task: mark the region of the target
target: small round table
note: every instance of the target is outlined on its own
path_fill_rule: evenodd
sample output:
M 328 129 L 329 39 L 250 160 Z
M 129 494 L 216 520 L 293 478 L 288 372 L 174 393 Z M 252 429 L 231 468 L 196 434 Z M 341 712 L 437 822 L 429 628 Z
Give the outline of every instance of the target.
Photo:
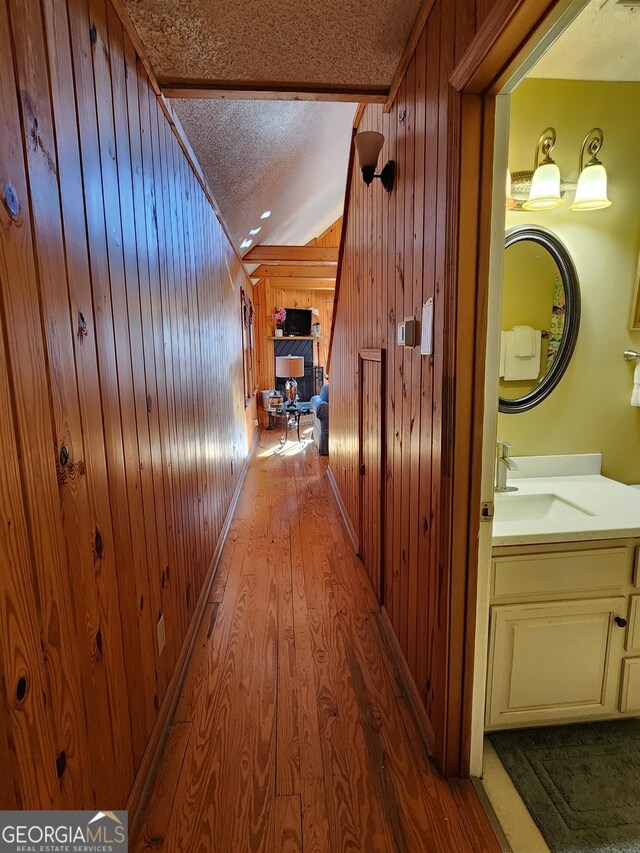
M 285 444 L 288 436 L 289 428 L 296 426 L 298 441 L 301 442 L 300 431 L 300 416 L 311 414 L 311 408 L 310 403 L 299 403 L 289 405 L 284 404 L 273 409 L 273 413 L 276 417 L 280 417 L 284 418 L 283 434 L 280 439 L 281 447 Z

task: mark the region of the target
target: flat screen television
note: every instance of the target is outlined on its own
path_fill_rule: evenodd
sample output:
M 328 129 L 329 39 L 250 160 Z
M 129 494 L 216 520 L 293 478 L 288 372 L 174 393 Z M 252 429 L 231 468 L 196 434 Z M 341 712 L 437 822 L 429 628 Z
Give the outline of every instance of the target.
M 312 312 L 308 309 L 301 309 L 287 308 L 284 326 L 284 336 L 311 336 Z

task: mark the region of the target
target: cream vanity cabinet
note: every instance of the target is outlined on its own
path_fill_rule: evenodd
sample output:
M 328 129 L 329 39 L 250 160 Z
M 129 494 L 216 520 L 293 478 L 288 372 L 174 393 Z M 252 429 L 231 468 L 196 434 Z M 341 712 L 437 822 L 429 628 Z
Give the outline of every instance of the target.
M 492 562 L 489 655 L 486 728 L 490 730 L 640 714 L 640 571 L 637 567 L 640 539 L 494 548 Z

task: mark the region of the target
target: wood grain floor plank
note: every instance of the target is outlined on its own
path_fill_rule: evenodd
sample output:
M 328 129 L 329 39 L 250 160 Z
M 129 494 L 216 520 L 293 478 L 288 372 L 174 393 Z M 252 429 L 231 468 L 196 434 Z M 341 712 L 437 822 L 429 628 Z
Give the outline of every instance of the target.
M 278 796 L 275 801 L 275 809 L 273 838 L 271 843 L 270 850 L 286 853 L 302 853 L 303 845 L 301 803 L 300 795 Z
M 171 727 L 158 773 L 158 781 L 154 791 L 153 801 L 145 817 L 144 831 L 140 834 L 135 849 L 135 853 L 159 853 L 168 852 L 164 842 L 180 777 L 186 751 L 192 729 L 191 722 L 176 722 Z
M 157 780 L 140 837 L 153 838 L 153 813 L 163 801 L 163 851 L 231 853 L 342 853 L 360 851 L 371 853 L 472 853 L 498 850 L 473 790 L 453 788 L 433 769 L 403 697 L 397 673 L 376 622 L 375 599 L 362 564 L 353 556 L 326 480 L 326 467 L 314 449 L 290 441 L 282 452 L 276 435 L 263 434 L 263 447 L 252 464 L 221 564 L 225 575 L 215 602 L 210 604 L 186 678 L 177 713 L 193 721 L 179 776 L 167 768 L 162 775 L 174 775 L 174 802 L 167 803 L 168 780 Z

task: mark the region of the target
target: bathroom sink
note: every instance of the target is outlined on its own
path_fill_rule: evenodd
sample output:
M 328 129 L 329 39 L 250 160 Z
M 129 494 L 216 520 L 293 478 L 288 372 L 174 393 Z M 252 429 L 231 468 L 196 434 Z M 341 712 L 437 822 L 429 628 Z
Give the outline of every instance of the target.
M 526 494 L 509 493 L 495 495 L 495 511 L 494 520 L 498 522 L 539 520 L 549 518 L 567 519 L 594 515 L 596 514 L 555 494 Z

